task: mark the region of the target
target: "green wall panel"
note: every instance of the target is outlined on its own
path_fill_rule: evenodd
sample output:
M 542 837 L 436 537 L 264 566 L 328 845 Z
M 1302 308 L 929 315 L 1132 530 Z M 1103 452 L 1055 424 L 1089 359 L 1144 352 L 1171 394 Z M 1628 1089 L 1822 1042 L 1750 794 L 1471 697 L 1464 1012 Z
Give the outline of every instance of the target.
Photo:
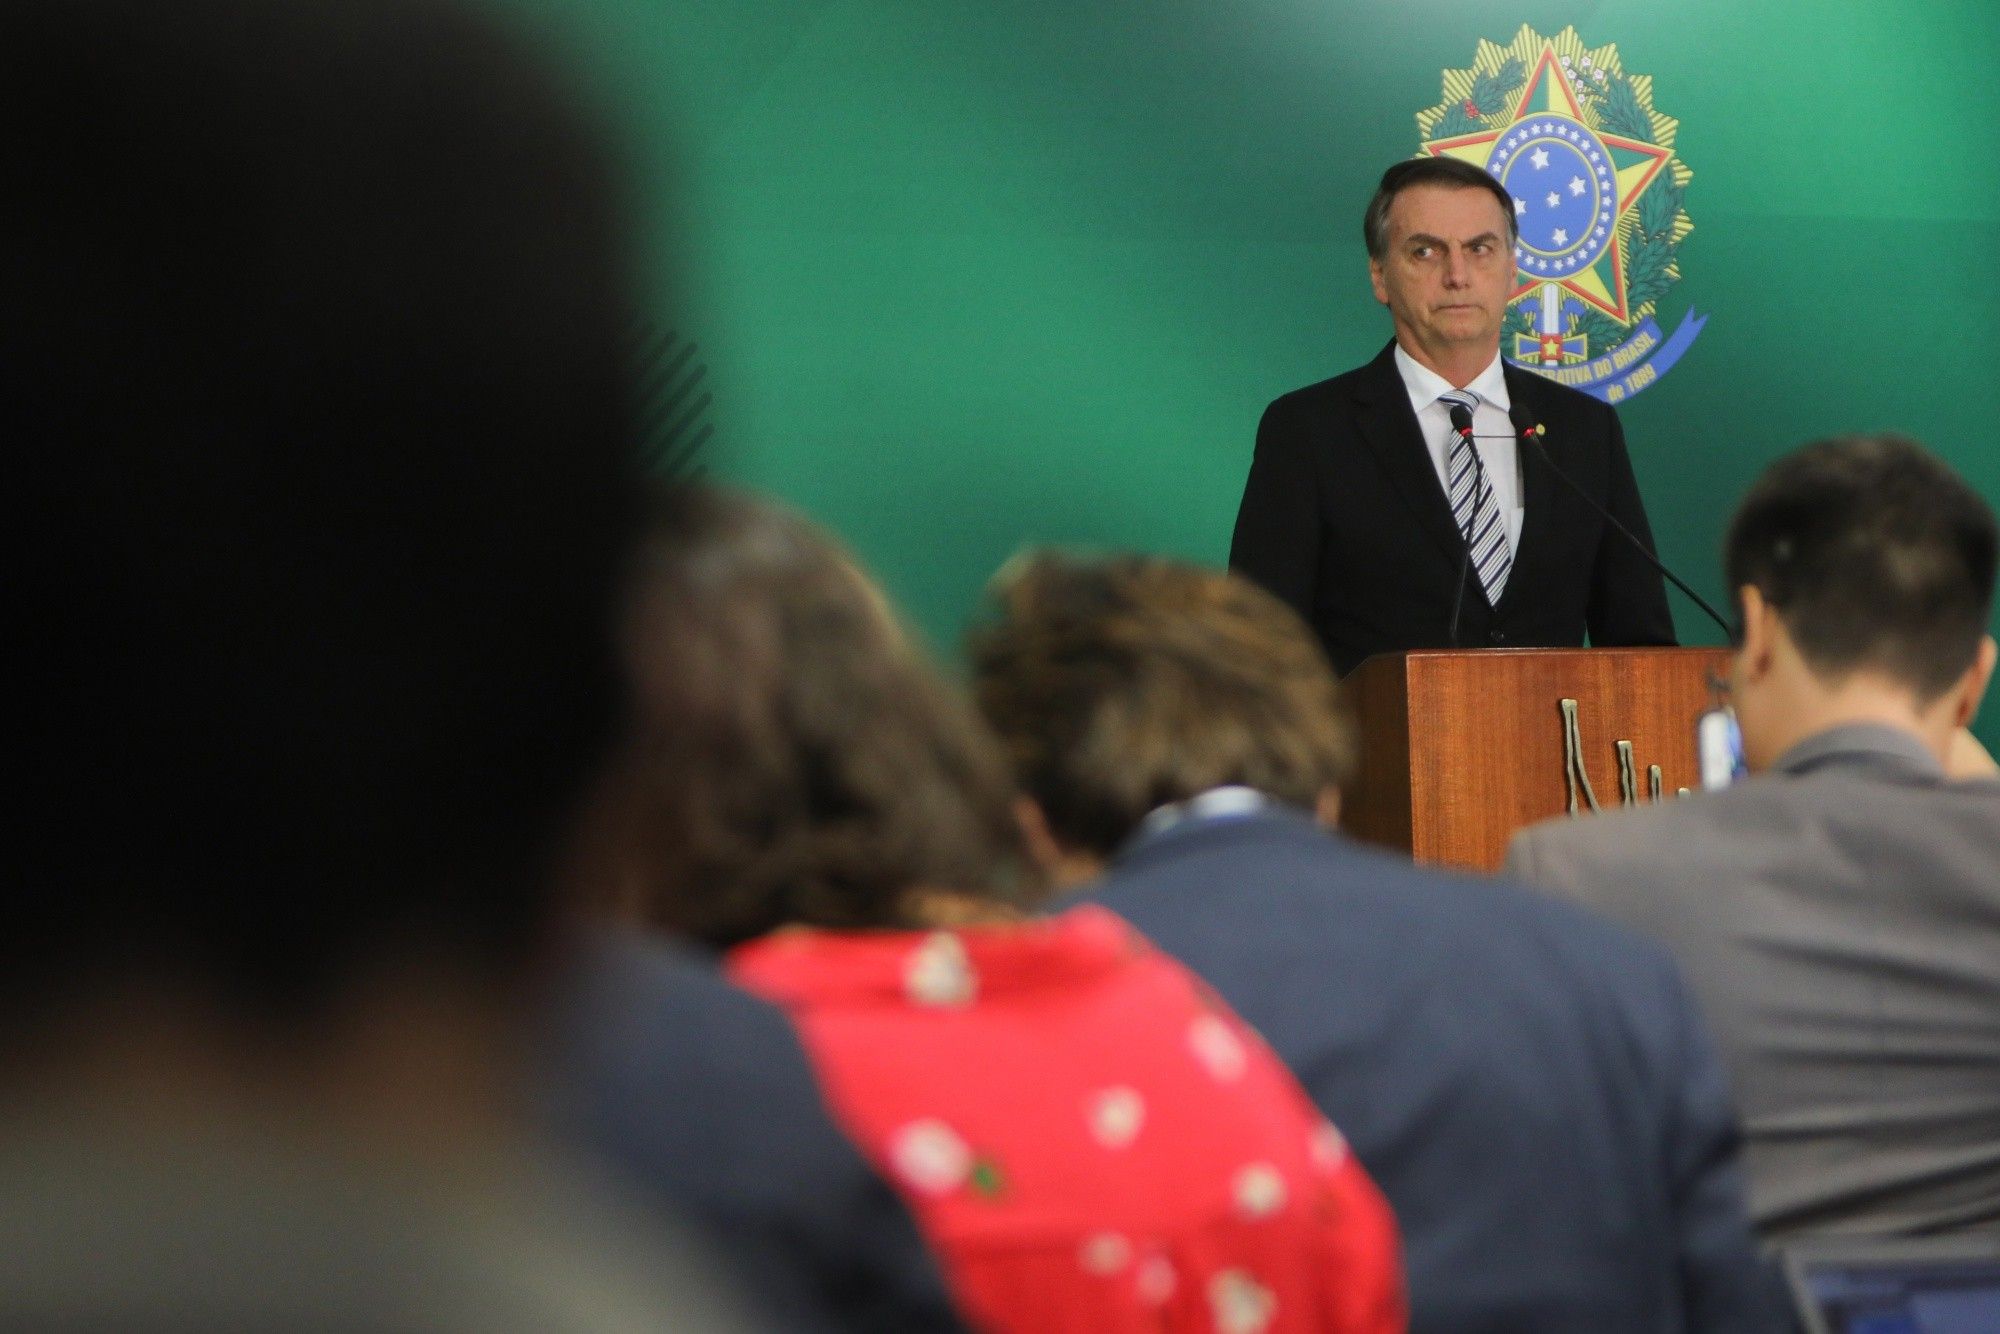
M 1904 429 L 1945 453 L 1989 498 L 2000 497 L 2000 435 L 1991 424 L 2000 336 L 1999 20 L 1990 0 L 1533 4 L 1239 0 L 1125 2 L 918 0 L 506 0 L 566 43 L 631 139 L 660 258 L 684 237 L 689 331 L 704 343 L 716 395 L 715 471 L 787 497 L 845 534 L 940 645 L 950 646 L 992 568 L 1025 541 L 1132 547 L 1221 562 L 1259 411 L 1276 394 L 1357 364 L 1387 337 L 1387 318 L 1369 297 L 1357 218 L 1380 167 L 1415 150 L 1414 112 L 1438 101 L 1440 70 L 1469 64 L 1480 37 L 1507 44 L 1522 24 L 1617 46 L 1626 71 L 1653 76 L 1656 108 L 1681 122 L 1676 152 L 1693 171 L 1681 279 L 1659 314 L 1669 330 L 1689 305 L 1711 317 L 1698 342 L 1664 380 L 1621 408 L 1664 557 L 1718 602 L 1721 524 L 1746 481 L 1775 454 L 1812 436 L 1852 429 Z M 1679 628 L 1691 643 L 1719 638 L 1676 594 Z M 2000 705 L 1980 729 L 2000 741 Z

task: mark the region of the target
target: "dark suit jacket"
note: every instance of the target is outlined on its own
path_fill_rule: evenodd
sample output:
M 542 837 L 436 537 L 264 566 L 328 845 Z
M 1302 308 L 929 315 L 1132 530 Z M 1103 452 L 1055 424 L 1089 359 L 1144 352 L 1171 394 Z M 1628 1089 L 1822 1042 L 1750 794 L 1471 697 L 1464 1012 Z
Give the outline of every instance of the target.
M 1264 413 L 1234 532 L 1229 564 L 1286 600 L 1314 627 L 1340 673 L 1378 652 L 1451 647 L 1450 621 L 1466 546 L 1433 465 L 1393 358 L 1394 342 L 1362 368 L 1279 397 Z M 1656 645 L 1676 642 L 1662 578 L 1525 444 L 1521 447 L 1524 530 L 1498 607 L 1489 606 L 1477 575 L 1467 575 L 1457 643 L 1463 647 L 1571 647 L 1593 645 Z M 1508 365 L 1503 370 L 1514 407 L 1547 427 L 1542 441 L 1557 466 L 1652 548 L 1652 538 L 1616 414 L 1606 403 Z
M 964 1328 L 908 1210 L 833 1124 L 807 1056 L 783 1012 L 729 984 L 706 956 L 616 931 L 595 939 L 570 981 L 544 1055 L 543 1081 L 554 1126 L 568 1141 L 586 1148 L 676 1217 L 696 1225 L 779 1327 L 788 1331 L 956 1331 Z
M 1202 976 L 1266 1038 L 1344 1135 L 1395 1209 L 1402 1227 L 1416 1334 L 1728 1334 L 1775 1328 L 1774 1291 L 1754 1252 L 1745 1209 L 1736 1130 L 1723 1073 L 1675 967 L 1661 950 L 1585 913 L 1498 882 L 1433 872 L 1322 832 L 1302 815 L 1277 811 L 1172 827 L 1124 851 L 1089 897 L 1121 914 Z

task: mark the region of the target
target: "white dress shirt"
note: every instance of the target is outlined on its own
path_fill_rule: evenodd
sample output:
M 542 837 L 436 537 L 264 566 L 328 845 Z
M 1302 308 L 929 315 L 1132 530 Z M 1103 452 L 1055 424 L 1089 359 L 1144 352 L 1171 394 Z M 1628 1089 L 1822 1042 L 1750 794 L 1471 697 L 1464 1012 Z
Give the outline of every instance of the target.
M 1498 351 L 1491 363 L 1464 388 L 1480 397 L 1473 416 L 1475 444 L 1505 526 L 1510 551 L 1518 559 L 1523 517 L 1519 448 L 1508 412 L 1511 405 Z M 1440 485 L 1449 497 L 1448 452 L 1452 434 L 1448 407 L 1438 401 L 1438 396 L 1456 387 L 1412 358 L 1399 344 L 1394 350 L 1394 361 L 1407 391 Z

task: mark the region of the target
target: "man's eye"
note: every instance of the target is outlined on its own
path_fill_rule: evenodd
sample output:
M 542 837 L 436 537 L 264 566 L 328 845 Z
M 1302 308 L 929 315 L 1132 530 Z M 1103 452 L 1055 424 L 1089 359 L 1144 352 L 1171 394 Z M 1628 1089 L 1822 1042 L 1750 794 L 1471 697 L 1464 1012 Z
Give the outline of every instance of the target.
M 1410 252 L 1412 258 L 1421 260 L 1431 258 L 1435 252 L 1431 246 L 1416 246 Z

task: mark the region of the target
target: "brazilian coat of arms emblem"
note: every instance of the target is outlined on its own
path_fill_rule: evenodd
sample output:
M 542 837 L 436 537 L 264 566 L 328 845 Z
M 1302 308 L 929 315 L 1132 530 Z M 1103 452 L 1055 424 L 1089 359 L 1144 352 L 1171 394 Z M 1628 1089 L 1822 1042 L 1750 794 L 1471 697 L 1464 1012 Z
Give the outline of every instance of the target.
M 1707 320 L 1689 309 L 1669 336 L 1658 327 L 1659 303 L 1680 279 L 1679 252 L 1692 227 L 1683 201 L 1692 173 L 1674 154 L 1678 122 L 1653 109 L 1651 77 L 1625 74 L 1614 44 L 1585 48 L 1572 26 L 1547 39 L 1525 24 L 1508 47 L 1481 40 L 1471 67 L 1443 71 L 1441 104 L 1416 113 L 1421 154 L 1460 158 L 1487 169 L 1512 196 L 1519 236 L 1515 254 L 1518 280 L 1502 332 L 1502 350 L 1509 362 L 1610 402 L 1620 402 L 1656 382 L 1686 352 Z

